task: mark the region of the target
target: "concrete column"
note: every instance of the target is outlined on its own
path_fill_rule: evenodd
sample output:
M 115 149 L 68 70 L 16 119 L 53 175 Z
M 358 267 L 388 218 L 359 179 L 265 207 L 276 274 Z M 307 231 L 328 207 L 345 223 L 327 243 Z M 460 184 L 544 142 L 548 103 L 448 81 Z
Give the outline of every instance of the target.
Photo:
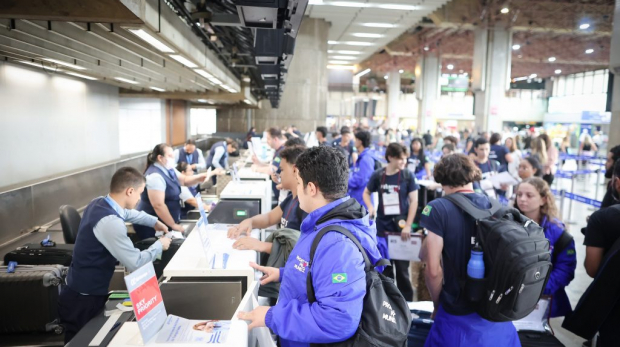
M 387 106 L 388 110 L 387 117 L 387 122 L 390 128 L 396 129 L 399 123 L 399 116 L 397 112 L 398 104 L 400 96 L 401 88 L 401 82 L 399 70 L 395 69 L 389 72 L 388 75 L 387 86 L 388 84 Z
M 290 65 L 284 90 L 278 109 L 272 109 L 268 100 L 261 101 L 261 108 L 254 111 L 253 122 L 259 132 L 269 127 L 275 126 L 280 127 L 294 124 L 302 132 L 314 131 L 317 126 L 325 124 L 327 107 L 327 92 L 328 86 L 327 63 L 327 47 L 329 23 L 322 19 L 304 18 L 297 36 L 293 60 Z M 247 128 L 240 129 L 246 122 L 238 120 L 245 118 L 245 113 L 240 109 L 218 110 L 218 132 L 247 132 Z M 229 123 L 228 118 L 233 118 Z
M 620 145 L 620 75 L 616 74 L 614 77 L 613 90 L 611 106 L 611 120 L 609 129 L 608 148 L 609 149 L 617 145 Z
M 422 59 L 419 60 L 415 70 L 416 79 L 415 84 L 416 97 L 419 101 L 418 120 L 418 129 L 420 133 L 425 133 L 429 130 L 434 131 L 436 123 L 435 120 L 436 115 L 435 106 L 440 94 L 440 89 L 439 80 L 441 72 L 440 60 L 436 53 L 429 53 L 424 55 Z
M 491 131 L 498 132 L 502 130 L 502 121 L 501 116 L 506 92 L 509 88 L 511 59 L 512 33 L 509 29 L 501 27 L 493 28 L 479 28 L 475 30 L 474 57 L 472 75 L 472 87 L 475 97 L 474 114 L 476 118 L 475 123 L 478 131 Z

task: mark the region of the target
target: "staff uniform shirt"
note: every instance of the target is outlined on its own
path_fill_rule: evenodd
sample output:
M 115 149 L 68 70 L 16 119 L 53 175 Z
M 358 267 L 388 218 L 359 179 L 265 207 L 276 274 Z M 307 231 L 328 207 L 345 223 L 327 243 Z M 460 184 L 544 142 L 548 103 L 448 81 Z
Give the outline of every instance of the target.
M 166 191 L 166 182 L 160 174 L 153 173 L 146 176 L 146 190 Z M 159 168 L 168 177 L 172 178 L 168 169 L 164 168 L 163 166 L 158 163 L 152 164 Z M 176 177 L 177 182 L 181 174 L 177 169 L 173 169 L 175 173 Z
M 280 228 L 285 228 L 297 230 L 300 230 L 301 224 L 304 219 L 308 214 L 304 211 L 300 209 L 298 197 L 294 197 L 290 193 L 279 206 L 281 209 L 283 214 L 281 219 Z
M 393 216 L 386 216 L 384 212 L 383 195 L 385 193 L 393 194 L 395 193 L 399 195 L 400 207 L 401 215 L 407 215 L 410 204 L 408 197 L 409 193 L 419 190 L 419 186 L 416 181 L 414 176 L 409 170 L 409 179 L 405 181 L 405 175 L 404 170 L 400 170 L 396 173 L 391 175 L 385 175 L 385 169 L 380 169 L 373 173 L 368 183 L 367 188 L 371 193 L 378 192 L 379 200 L 376 211 L 377 217 L 376 222 L 377 232 L 377 236 L 386 237 L 385 232 L 395 232 L 399 230 L 398 226 L 393 221 Z
M 198 153 L 198 163 L 196 163 L 196 171 L 206 169 L 206 162 L 203 153 L 198 148 L 194 151 Z M 181 149 L 174 150 L 175 163 L 179 163 L 180 156 L 182 151 Z M 180 160 L 182 161 L 192 164 L 191 157 L 191 155 L 187 156 L 186 156 L 185 160 Z

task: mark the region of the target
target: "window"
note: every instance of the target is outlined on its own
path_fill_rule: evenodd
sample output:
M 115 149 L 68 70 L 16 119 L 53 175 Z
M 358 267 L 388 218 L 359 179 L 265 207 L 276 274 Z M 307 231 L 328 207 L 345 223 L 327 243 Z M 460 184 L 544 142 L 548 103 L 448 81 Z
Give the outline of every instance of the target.
M 144 99 L 120 98 L 119 105 L 119 147 L 121 155 L 125 155 L 150 151 L 156 144 L 164 142 L 162 116 L 163 109 L 161 100 L 157 99 Z
M 190 132 L 192 136 L 199 135 L 212 134 L 216 132 L 216 109 L 194 108 L 190 109 Z

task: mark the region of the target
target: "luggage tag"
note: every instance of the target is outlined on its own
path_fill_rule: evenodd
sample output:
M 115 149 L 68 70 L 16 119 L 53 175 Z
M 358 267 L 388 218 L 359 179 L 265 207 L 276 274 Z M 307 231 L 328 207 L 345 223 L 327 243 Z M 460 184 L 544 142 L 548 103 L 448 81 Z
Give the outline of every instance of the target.
M 48 236 L 42 241 L 40 242 L 41 246 L 46 247 L 52 247 L 56 246 L 56 243 L 54 241 L 50 240 L 50 235 L 46 235 Z
M 14 261 L 10 261 L 8 264 L 7 269 L 7 273 L 14 273 L 15 271 L 15 269 L 18 263 Z

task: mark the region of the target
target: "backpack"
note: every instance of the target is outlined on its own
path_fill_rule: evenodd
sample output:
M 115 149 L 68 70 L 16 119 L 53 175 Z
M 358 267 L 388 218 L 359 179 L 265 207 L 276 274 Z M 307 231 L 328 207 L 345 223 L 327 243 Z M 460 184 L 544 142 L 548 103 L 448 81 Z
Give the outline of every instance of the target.
M 311 267 L 316 249 L 322 237 L 329 232 L 338 232 L 349 238 L 359 249 L 364 259 L 366 276 L 366 293 L 364 298 L 363 309 L 359 325 L 353 336 L 346 340 L 341 342 L 325 344 L 310 344 L 314 346 L 349 347 L 379 346 L 392 347 L 400 346 L 405 347 L 407 343 L 407 338 L 411 323 L 411 315 L 406 301 L 392 280 L 374 269 L 378 266 L 386 266 L 391 264 L 385 259 L 381 259 L 373 266 L 359 240 L 349 231 L 340 226 L 330 225 L 321 229 L 314 239 L 311 248 L 306 283 L 308 300 L 312 305 L 316 300 L 312 279 Z
M 482 292 L 482 299 L 473 302 L 476 311 L 482 318 L 495 322 L 501 322 L 517 320 L 525 317 L 534 310 L 546 286 L 552 267 L 549 242 L 545 237 L 543 229 L 536 223 L 524 216 L 517 209 L 502 207 L 495 199 L 489 199 L 493 206 L 488 210 L 481 209 L 461 193 L 454 193 L 444 197 L 459 207 L 474 219 L 476 224 L 476 235 L 472 240 L 472 247 L 481 245 L 485 267 L 485 279 L 479 280 L 470 278 L 466 281 L 461 281 L 461 290 L 471 299 L 471 290 L 477 285 Z

